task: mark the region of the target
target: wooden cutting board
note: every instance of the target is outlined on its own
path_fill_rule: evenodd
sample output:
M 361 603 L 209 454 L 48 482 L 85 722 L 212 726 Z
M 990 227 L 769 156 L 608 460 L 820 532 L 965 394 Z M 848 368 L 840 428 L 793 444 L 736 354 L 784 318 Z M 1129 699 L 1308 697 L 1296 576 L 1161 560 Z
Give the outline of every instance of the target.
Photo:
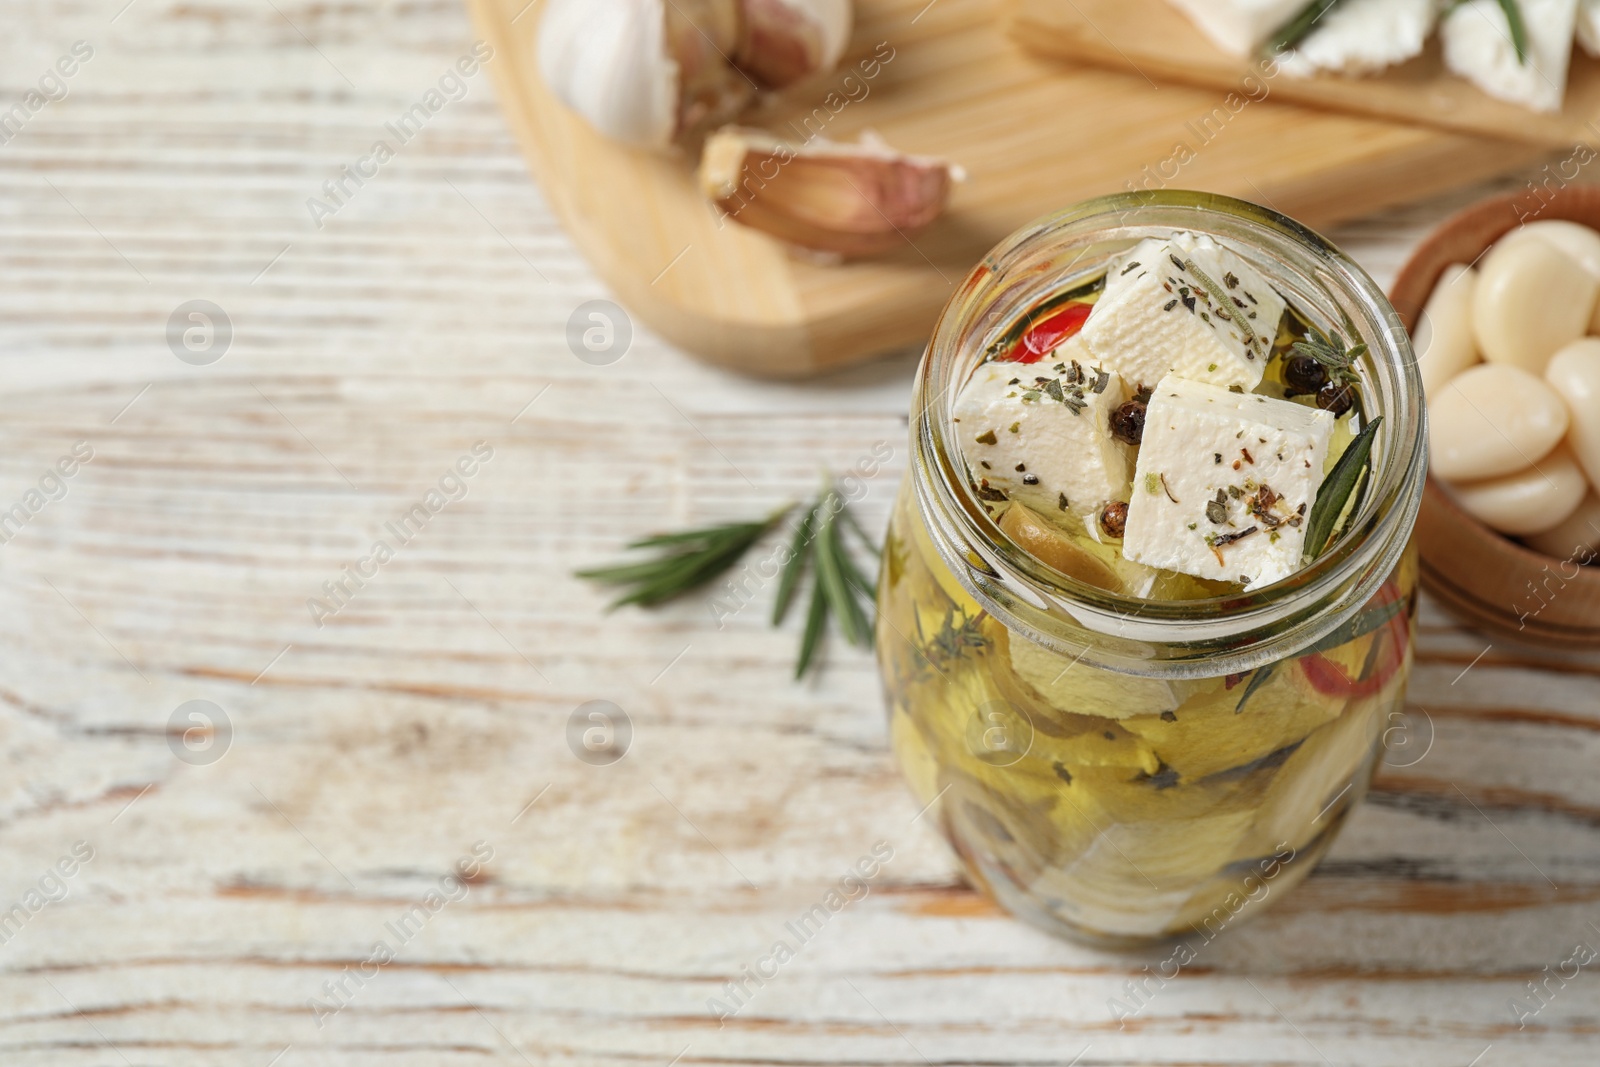
M 1451 130 L 1524 141 L 1551 149 L 1600 144 L 1600 63 L 1579 50 L 1574 53 L 1564 108 L 1560 113 L 1544 114 L 1498 100 L 1445 69 L 1437 33 L 1420 57 L 1376 76 L 1356 78 L 1329 74 L 1303 79 L 1280 74 L 1263 82 L 1261 61 L 1241 58 L 1220 50 L 1186 17 L 1166 0 L 1020 0 L 1013 30 L 1015 40 L 1040 54 L 1143 73 L 1147 77 L 1232 92 L 1242 92 L 1242 86 L 1281 100 L 1403 122 L 1420 123 Z
M 965 275 L 999 239 L 1030 220 L 1088 197 L 1145 184 L 1182 144 L 1197 144 L 1191 124 L 1215 106 L 1215 92 L 1154 84 L 1139 75 L 1071 68 L 1030 56 L 1008 39 L 1000 0 L 859 0 L 856 32 L 841 70 L 769 102 L 746 121 L 784 132 L 823 105 L 829 91 L 848 89 L 859 99 L 826 116 L 825 136 L 847 141 L 872 128 L 901 150 L 950 157 L 969 172 L 945 216 L 897 252 L 866 261 L 830 266 L 793 256 L 767 236 L 716 219 L 694 186 L 690 159 L 629 149 L 598 137 L 548 93 L 536 71 L 534 39 L 543 0 L 466 0 L 479 32 L 496 50 L 491 63 L 508 121 L 549 201 L 573 240 L 629 311 L 668 339 L 710 361 L 764 376 L 804 377 L 925 341 L 939 310 Z M 1529 147 L 1349 116 L 1334 116 L 1269 102 L 1252 105 L 1233 118 L 1221 140 L 1198 149 L 1171 184 L 1222 192 L 1262 202 L 1318 227 L 1505 171 L 1533 158 Z M 846 85 L 843 77 L 883 42 L 894 52 L 875 79 Z

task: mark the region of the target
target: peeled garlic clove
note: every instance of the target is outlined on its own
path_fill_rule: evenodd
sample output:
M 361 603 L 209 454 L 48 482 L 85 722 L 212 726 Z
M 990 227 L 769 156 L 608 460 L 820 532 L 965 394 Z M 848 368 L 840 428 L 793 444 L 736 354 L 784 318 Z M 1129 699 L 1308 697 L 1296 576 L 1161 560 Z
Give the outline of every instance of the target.
M 1483 260 L 1476 293 L 1473 322 L 1478 348 L 1488 362 L 1512 365 L 1539 375 L 1555 351 L 1585 335 L 1600 295 L 1600 278 L 1587 270 L 1569 254 L 1546 240 L 1525 239 L 1499 243 Z
M 1600 338 L 1579 340 L 1558 352 L 1546 369 L 1545 379 L 1565 401 L 1569 409 L 1570 419 L 1567 441 L 1594 487 L 1600 488 Z
M 1545 532 L 1525 537 L 1524 541 L 1530 548 L 1562 560 L 1572 560 L 1581 564 L 1591 562 L 1600 554 L 1600 495 L 1591 490 L 1573 514 L 1560 524 Z
M 946 162 L 896 153 L 869 134 L 853 147 L 817 139 L 801 145 L 787 145 L 758 130 L 731 127 L 714 134 L 706 143 L 698 176 L 702 190 L 730 219 L 802 247 L 849 256 L 870 255 L 898 247 L 943 212 L 956 173 Z
M 1472 267 L 1453 263 L 1445 269 L 1428 300 L 1412 338 L 1426 394 L 1434 394 L 1454 376 L 1479 361 L 1472 326 L 1473 303 L 1478 275 Z
M 1108 566 L 1025 506 L 1012 502 L 999 524 L 1001 529 L 1019 547 L 1055 570 L 1092 586 L 1115 592 L 1122 592 L 1122 584 L 1118 577 Z
M 1582 224 L 1566 220 L 1538 220 L 1521 225 L 1501 239 L 1498 246 L 1505 247 L 1528 240 L 1539 240 L 1560 249 L 1591 274 L 1600 279 L 1600 232 Z
M 1454 497 L 1465 510 L 1493 529 L 1512 535 L 1538 534 L 1559 526 L 1575 512 L 1588 490 L 1587 480 L 1570 451 L 1563 446 L 1528 468 L 1507 476 L 1481 481 L 1452 484 Z
M 799 81 L 810 75 L 836 66 L 848 42 L 852 24 L 851 0 L 740 0 L 741 25 L 740 40 L 735 57 L 736 64 L 765 88 L 779 89 Z
M 541 73 L 554 94 L 604 136 L 645 147 L 664 148 L 687 132 L 728 120 L 743 107 L 755 92 L 749 81 L 730 65 L 726 57 L 739 44 L 738 0 L 548 0 L 539 25 L 537 54 Z
M 1527 372 L 1504 364 L 1484 364 L 1467 369 L 1449 382 L 1429 403 L 1431 468 L 1436 475 L 1451 481 L 1492 478 L 1522 470 L 1555 447 L 1567 432 L 1570 420 L 1565 402 L 1547 383 Z
M 1592 275 L 1600 279 L 1600 232 L 1582 224 L 1566 220 L 1539 220 L 1521 226 L 1502 239 L 1500 245 L 1525 240 L 1541 240 L 1562 250 Z M 1600 333 L 1600 301 L 1597 301 L 1587 330 L 1591 334 Z

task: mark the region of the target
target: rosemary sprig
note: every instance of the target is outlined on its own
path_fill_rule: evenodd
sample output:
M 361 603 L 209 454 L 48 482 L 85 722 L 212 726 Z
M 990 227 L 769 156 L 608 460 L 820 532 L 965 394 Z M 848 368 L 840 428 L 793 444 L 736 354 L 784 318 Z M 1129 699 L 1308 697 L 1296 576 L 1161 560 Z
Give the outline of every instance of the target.
M 987 616 L 982 608 L 972 617 L 967 616 L 964 608 L 948 607 L 939 630 L 930 641 L 922 628 L 920 612 L 914 615 L 919 643 L 913 647 L 919 661 L 915 676 L 922 681 L 935 673 L 944 677 L 947 668 L 966 656 L 970 650 L 986 650 L 990 644 L 989 639 L 983 635 L 982 623 Z
M 629 543 L 628 548 L 636 550 L 661 549 L 655 557 L 635 563 L 625 563 L 577 571 L 575 576 L 602 584 L 629 587 L 626 592 L 607 607 L 609 611 L 628 604 L 653 607 L 687 593 L 728 570 L 761 538 L 778 524 L 792 508 L 791 504 L 759 522 L 737 522 L 648 537 Z
M 1383 416 L 1378 416 L 1366 425 L 1341 456 L 1319 490 L 1307 520 L 1303 555 L 1308 563 L 1322 554 L 1335 532 L 1335 525 L 1358 488 L 1365 484 L 1369 459 L 1378 427 L 1383 423 Z
M 1317 28 L 1320 22 L 1329 12 L 1340 4 L 1343 0 L 1312 0 L 1301 11 L 1281 27 L 1268 43 L 1267 50 L 1269 55 L 1277 55 L 1297 46 Z
M 795 526 L 779 577 L 772 617 L 774 627 L 784 620 L 808 566 L 812 572 L 810 597 L 795 675 L 799 677 L 812 667 L 830 614 L 836 619 L 842 636 L 852 645 L 871 646 L 873 638 L 871 610 L 875 595 L 874 582 L 858 564 L 845 543 L 845 528 L 878 559 L 880 551 L 847 506 L 846 500 L 829 479 Z M 732 568 L 747 552 L 793 510 L 792 504 L 759 522 L 731 523 L 651 536 L 629 543 L 629 549 L 657 550 L 653 558 L 577 571 L 577 577 L 626 590 L 607 610 L 630 604 L 651 608 L 693 591 Z
M 1360 385 L 1361 378 L 1354 368 L 1355 363 L 1367 354 L 1369 348 L 1363 341 L 1348 349 L 1343 338 L 1336 330 L 1328 337 L 1314 327 L 1308 327 L 1306 338 L 1293 344 L 1292 348 L 1295 352 L 1313 359 L 1327 370 L 1330 379 L 1353 385 Z

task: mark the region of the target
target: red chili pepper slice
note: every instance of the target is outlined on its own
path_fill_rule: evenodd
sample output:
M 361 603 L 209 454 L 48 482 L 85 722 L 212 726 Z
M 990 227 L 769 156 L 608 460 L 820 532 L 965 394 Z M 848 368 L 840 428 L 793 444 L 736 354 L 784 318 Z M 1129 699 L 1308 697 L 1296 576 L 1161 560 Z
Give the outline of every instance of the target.
M 1032 364 L 1041 361 L 1062 343 L 1081 331 L 1093 308 L 1091 304 L 1071 303 L 1026 331 L 1006 360 L 1024 364 Z
M 1374 640 L 1385 642 L 1370 676 L 1365 679 L 1353 679 L 1337 664 L 1319 653 L 1312 653 L 1300 659 L 1300 666 L 1308 681 L 1319 694 L 1345 698 L 1364 698 L 1380 692 L 1404 663 L 1409 620 L 1406 613 L 1402 611 L 1389 620 L 1374 636 Z M 1372 602 L 1379 607 L 1399 598 L 1398 587 L 1391 582 L 1386 584 Z

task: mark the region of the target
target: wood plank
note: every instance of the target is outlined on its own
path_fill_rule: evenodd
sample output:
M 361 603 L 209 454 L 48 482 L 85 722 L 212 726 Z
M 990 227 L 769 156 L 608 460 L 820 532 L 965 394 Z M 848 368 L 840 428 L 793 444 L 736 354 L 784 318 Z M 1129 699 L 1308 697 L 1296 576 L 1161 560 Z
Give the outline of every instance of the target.
M 736 225 L 720 224 L 694 186 L 691 162 L 682 155 L 651 154 L 604 141 L 555 100 L 539 78 L 532 52 L 539 0 L 468 0 L 478 29 L 498 50 L 492 68 L 509 123 L 555 211 L 578 246 L 626 305 L 673 342 L 718 364 L 767 376 L 804 377 L 922 342 L 955 286 L 991 246 L 1021 225 L 1089 197 L 1141 187 L 1213 104 L 1213 94 L 1031 60 L 1006 39 L 998 0 L 861 0 L 854 39 L 839 72 L 767 103 L 749 121 L 803 139 L 820 128 L 830 139 L 851 141 L 870 128 L 902 150 L 950 158 L 968 170 L 946 216 L 894 254 L 837 266 L 789 256 L 775 240 Z M 1527 147 L 1267 103 L 1239 114 L 1228 127 L 1226 151 L 1199 151 L 1177 184 L 1268 203 L 1317 226 L 1501 172 L 1534 157 Z M 868 87 L 860 101 L 813 118 L 845 76 L 882 43 L 894 55 Z

